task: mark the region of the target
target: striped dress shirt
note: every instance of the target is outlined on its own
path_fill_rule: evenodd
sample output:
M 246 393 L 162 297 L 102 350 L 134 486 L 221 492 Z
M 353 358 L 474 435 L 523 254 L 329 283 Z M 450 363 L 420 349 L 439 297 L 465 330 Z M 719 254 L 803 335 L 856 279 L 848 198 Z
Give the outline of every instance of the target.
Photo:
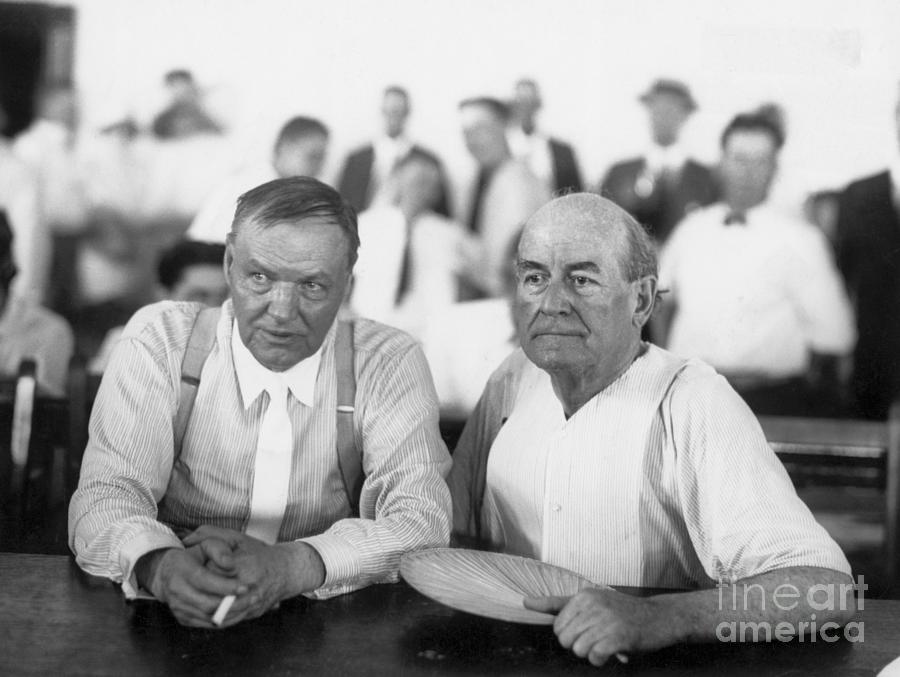
M 216 342 L 206 362 L 179 459 L 173 459 L 173 422 L 177 406 L 181 361 L 199 305 L 165 302 L 141 309 L 129 323 L 112 356 L 95 401 L 79 484 L 69 509 L 69 540 L 79 565 L 87 572 L 120 581 L 127 597 L 138 594 L 133 568 L 139 557 L 157 548 L 182 547 L 177 535 L 205 524 L 244 530 L 250 514 L 254 461 L 260 425 L 269 399 L 266 392 L 244 407 L 231 347 L 234 317 L 231 302 L 226 300 L 217 329 Z M 451 461 L 439 434 L 437 400 L 425 359 L 417 343 L 400 331 L 362 318 L 355 323 L 356 441 L 363 454 L 365 479 L 360 499 L 360 518 L 352 518 L 337 462 L 334 326 L 323 343 L 312 407 L 289 395 L 288 409 L 293 431 L 293 462 L 286 509 L 279 533 L 279 541 L 301 539 L 317 550 L 326 565 L 326 581 L 310 596 L 329 597 L 373 583 L 396 581 L 400 557 L 405 551 L 447 545 L 450 526 L 450 498 L 445 479 Z
M 456 448 L 450 479 L 456 531 L 474 537 L 478 519 L 482 535 L 494 549 L 532 557 L 574 570 L 595 582 L 614 585 L 678 588 L 708 587 L 714 581 L 729 582 L 788 566 L 819 566 L 850 573 L 845 556 L 797 496 L 784 469 L 771 450 L 754 415 L 722 377 L 701 362 L 683 360 L 650 344 L 623 375 L 593 398 L 567 420 L 547 374 L 529 361 L 519 349 L 493 375 Z M 473 490 L 486 467 L 481 514 L 474 514 L 477 503 Z

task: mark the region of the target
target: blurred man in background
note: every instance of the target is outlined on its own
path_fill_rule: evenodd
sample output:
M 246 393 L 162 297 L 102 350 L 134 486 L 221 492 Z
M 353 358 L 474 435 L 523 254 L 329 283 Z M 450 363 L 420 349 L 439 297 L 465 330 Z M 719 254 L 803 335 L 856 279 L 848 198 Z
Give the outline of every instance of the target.
M 460 225 L 438 213 L 442 192 L 442 170 L 434 156 L 414 149 L 399 162 L 389 180 L 391 194 L 390 203 L 371 207 L 359 215 L 360 251 L 354 274 L 354 286 L 350 305 L 357 314 L 404 329 L 420 339 L 432 320 L 441 315 L 457 298 L 458 251 L 465 233 Z
M 238 197 L 250 189 L 274 179 L 298 176 L 319 177 L 326 158 L 329 136 L 329 129 L 317 119 L 304 116 L 296 116 L 285 123 L 278 134 L 269 160 L 249 166 L 223 182 L 207 199 L 193 220 L 187 234 L 190 239 L 212 242 L 224 243 L 231 226 Z
M 55 267 L 51 268 L 55 240 L 82 233 L 87 226 L 88 206 L 83 151 L 78 135 L 79 117 L 78 101 L 74 90 L 67 86 L 49 86 L 40 91 L 37 104 L 37 116 L 31 125 L 16 138 L 13 145 L 14 152 L 31 170 L 38 182 L 39 228 L 32 236 L 32 280 L 38 300 L 42 302 L 45 295 L 54 296 L 53 288 L 66 282 L 55 278 Z
M 668 237 L 675 225 L 691 210 L 713 203 L 719 197 L 712 171 L 688 157 L 680 142 L 682 128 L 698 106 L 687 86 L 677 80 L 659 79 L 640 98 L 647 111 L 652 143 L 643 156 L 622 161 L 612 166 L 603 180 L 600 189 L 601 194 L 616 202 L 650 230 L 657 243 L 663 243 Z
M 169 104 L 154 119 L 152 125 L 153 134 L 160 139 L 165 140 L 180 139 L 199 134 L 218 134 L 222 132 L 221 127 L 205 109 L 200 91 L 191 72 L 184 69 L 176 69 L 164 74 L 164 84 L 169 96 Z
M 723 202 L 692 213 L 678 225 L 661 253 L 660 288 L 671 292 L 657 315 L 654 336 L 671 351 L 683 357 L 697 357 L 717 368 L 758 414 L 808 415 L 833 413 L 837 357 L 850 353 L 855 339 L 852 311 L 826 238 L 816 226 L 781 214 L 766 203 L 784 138 L 781 128 L 770 118 L 757 112 L 735 116 L 721 136 Z
M 382 191 L 395 166 L 413 150 L 430 157 L 431 161 L 439 168 L 441 177 L 440 191 L 434 211 L 443 216 L 450 216 L 448 183 L 439 159 L 430 151 L 412 142 L 407 135 L 406 128 L 411 108 L 409 95 L 406 89 L 398 86 L 388 86 L 383 93 L 381 111 L 383 125 L 383 134 L 373 141 L 351 152 L 346 159 L 337 181 L 338 190 L 359 213 L 383 199 L 391 200 Z
M 478 97 L 464 100 L 458 105 L 465 144 L 477 166 L 477 175 L 468 195 L 467 229 L 472 236 L 471 245 L 464 252 L 461 292 L 462 300 L 485 297 L 504 295 L 504 263 L 511 241 L 531 215 L 551 197 L 548 189 L 532 172 L 525 163 L 512 157 L 506 133 L 510 115 L 509 108 L 500 101 L 489 97 Z
M 543 103 L 537 83 L 530 79 L 521 79 L 515 84 L 514 95 L 511 105 L 513 122 L 508 131 L 508 137 L 513 156 L 525 162 L 536 176 L 544 182 L 550 192 L 582 191 L 582 181 L 575 155 L 574 150 L 568 143 L 546 135 L 537 129 L 537 116 L 542 107 Z
M 900 395 L 900 271 L 900 96 L 895 107 L 896 138 L 894 149 L 894 158 L 888 170 L 851 182 L 840 196 L 838 220 L 836 230 L 838 262 L 855 303 L 858 339 L 853 356 L 852 387 L 857 415 L 867 418 L 886 419 L 891 403 Z

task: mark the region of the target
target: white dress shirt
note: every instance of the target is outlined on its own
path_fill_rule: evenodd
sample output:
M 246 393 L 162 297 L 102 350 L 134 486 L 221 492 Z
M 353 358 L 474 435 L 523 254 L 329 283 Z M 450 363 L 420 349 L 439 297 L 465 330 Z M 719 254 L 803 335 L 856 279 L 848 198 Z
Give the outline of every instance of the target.
M 410 232 L 410 267 L 407 292 L 397 305 L 397 291 L 400 283 L 407 236 L 406 218 L 400 209 L 390 206 L 369 208 L 359 215 L 360 256 L 354 269 L 354 288 L 350 305 L 355 313 L 400 328 L 421 339 L 431 319 L 439 315 L 456 300 L 458 263 L 457 252 L 463 233 L 460 225 L 430 211 L 417 216 Z
M 726 375 L 746 375 L 776 378 L 802 376 L 807 370 L 811 351 L 830 354 L 847 354 L 856 340 L 851 306 L 824 235 L 812 225 L 786 217 L 764 205 L 747 211 L 745 225 L 724 223 L 728 209 L 722 203 L 691 213 L 678 225 L 662 251 L 660 261 L 660 289 L 669 289 L 676 309 L 666 348 L 683 357 L 699 357 Z
M 411 141 L 403 135 L 392 138 L 382 135 L 373 141 L 374 160 L 370 178 L 369 193 L 371 197 L 370 206 L 382 206 L 392 198 L 387 190 L 389 178 L 397 163 L 409 153 L 413 145 Z
M 256 450 L 267 397 L 259 397 L 258 384 L 243 366 L 239 377 L 232 348 L 233 308 L 230 300 L 223 305 L 214 345 L 206 361 L 179 459 L 173 459 L 173 421 L 176 413 L 182 359 L 199 304 L 164 302 L 146 307 L 132 317 L 114 351 L 94 403 L 78 489 L 69 507 L 69 539 L 79 565 L 90 573 L 120 581 L 127 597 L 138 594 L 132 568 L 143 555 L 155 549 L 182 546 L 178 535 L 206 524 L 243 531 L 250 519 Z M 400 556 L 409 550 L 446 545 L 449 536 L 450 500 L 445 480 L 451 462 L 438 430 L 437 401 L 422 352 L 407 334 L 360 318 L 355 323 L 354 344 L 357 385 L 354 424 L 365 476 L 360 499 L 360 518 L 352 518 L 337 459 L 334 327 L 324 340 L 313 393 L 309 392 L 311 364 L 289 377 L 292 395 L 288 402 L 294 452 L 286 506 L 278 537 L 280 541 L 303 539 L 320 553 L 326 569 L 325 584 L 311 595 L 325 598 L 373 583 L 396 581 Z
M 732 581 L 787 566 L 819 566 L 849 573 L 847 559 L 797 496 L 785 470 L 767 444 L 756 418 L 723 378 L 701 362 L 683 360 L 650 344 L 621 377 L 594 397 L 567 420 L 548 376 L 517 350 L 492 377 L 455 450 L 450 482 L 454 503 L 454 525 L 457 531 L 471 531 L 472 519 L 479 520 L 490 547 L 564 566 L 600 584 L 681 588 L 708 587 L 714 581 Z M 482 514 L 472 515 L 471 491 L 480 455 L 489 450 Z
M 254 464 L 254 480 L 250 498 L 250 515 L 245 532 L 269 543 L 276 542 L 287 503 L 287 493 L 292 461 L 290 450 L 293 435 L 285 401 L 276 402 L 272 394 L 281 393 L 286 397 L 292 397 L 306 407 L 314 406 L 315 386 L 321 360 L 322 346 L 312 355 L 283 372 L 270 371 L 258 362 L 240 338 L 237 323 L 233 324 L 231 342 L 235 371 L 245 411 L 266 391 L 269 398 L 261 424 Z M 279 415 L 281 425 L 272 430 L 265 429 L 267 421 Z
M 513 126 L 507 131 L 507 138 L 513 157 L 526 163 L 534 175 L 543 182 L 548 191 L 552 192 L 555 188 L 553 161 L 548 136 L 536 131 L 531 134 L 525 134 L 521 127 Z
M 676 171 L 680 170 L 687 160 L 687 156 L 682 146 L 676 143 L 665 147 L 655 144 L 651 145 L 645 154 L 646 169 L 655 175 L 665 171 Z

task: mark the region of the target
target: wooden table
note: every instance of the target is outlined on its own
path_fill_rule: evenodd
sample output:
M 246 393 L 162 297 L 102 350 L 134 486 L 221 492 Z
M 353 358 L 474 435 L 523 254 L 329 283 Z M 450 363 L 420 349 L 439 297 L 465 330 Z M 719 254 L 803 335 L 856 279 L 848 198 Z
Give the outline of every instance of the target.
M 449 609 L 422 596 L 404 584 L 375 586 L 327 601 L 291 600 L 267 616 L 221 631 L 189 629 L 178 625 L 165 607 L 155 602 L 126 603 L 116 585 L 83 575 L 68 557 L 0 553 L 0 675 L 158 675 L 213 674 L 413 675 L 597 673 L 596 669 L 559 648 L 550 627 L 518 625 L 484 619 Z M 900 654 L 900 601 L 867 600 L 857 619 L 865 622 L 864 643 L 852 643 L 843 639 L 835 642 L 682 646 L 643 656 L 633 656 L 628 665 L 609 664 L 605 674 L 656 675 L 873 675 Z

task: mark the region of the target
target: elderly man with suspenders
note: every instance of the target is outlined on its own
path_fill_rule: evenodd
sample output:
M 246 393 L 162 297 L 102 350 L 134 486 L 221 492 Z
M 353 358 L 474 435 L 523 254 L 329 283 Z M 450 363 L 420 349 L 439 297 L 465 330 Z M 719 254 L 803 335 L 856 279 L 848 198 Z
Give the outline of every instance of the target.
M 448 543 L 451 501 L 444 479 L 451 462 L 438 430 L 437 400 L 421 349 L 406 334 L 368 320 L 336 321 L 351 275 L 359 243 L 354 212 L 335 191 L 314 179 L 297 177 L 265 183 L 240 197 L 223 264 L 232 296 L 219 310 L 194 304 L 166 302 L 144 308 L 131 320 L 112 357 L 95 402 L 78 490 L 71 501 L 69 520 L 70 544 L 82 569 L 120 582 L 127 598 L 149 593 L 167 604 L 181 624 L 203 627 L 231 624 L 263 614 L 284 599 L 300 594 L 322 598 L 396 578 L 400 556 L 407 551 Z M 224 599 L 234 598 L 229 612 L 213 615 Z

